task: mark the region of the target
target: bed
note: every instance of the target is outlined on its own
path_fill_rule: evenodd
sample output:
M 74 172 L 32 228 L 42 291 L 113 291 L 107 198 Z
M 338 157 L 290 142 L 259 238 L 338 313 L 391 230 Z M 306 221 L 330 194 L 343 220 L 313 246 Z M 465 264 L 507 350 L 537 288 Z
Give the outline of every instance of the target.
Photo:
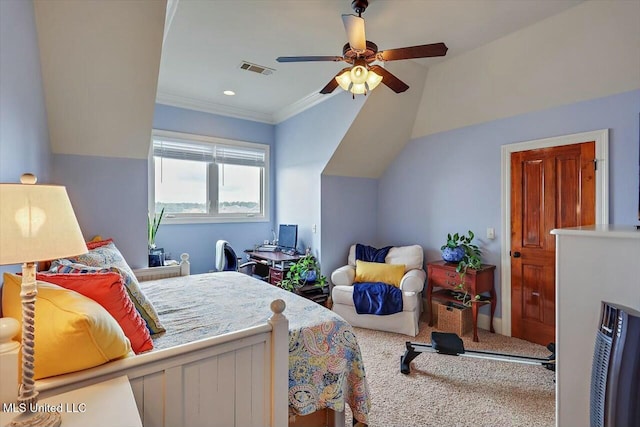
M 154 350 L 133 357 L 111 362 L 95 368 L 38 381 L 38 387 L 44 397 L 126 374 L 129 378 L 144 427 L 158 427 L 215 425 L 228 426 L 286 426 L 290 414 L 305 415 L 327 408 L 336 412 L 332 425 L 344 425 L 345 404 L 349 405 L 356 420 L 368 424 L 369 394 L 361 354 L 351 326 L 331 311 L 311 301 L 246 275 L 234 272 L 220 272 L 176 277 L 140 282 L 141 288 L 155 307 L 168 332 L 154 338 Z M 286 318 L 280 314 L 278 300 L 284 301 Z M 275 314 L 267 309 L 271 304 Z

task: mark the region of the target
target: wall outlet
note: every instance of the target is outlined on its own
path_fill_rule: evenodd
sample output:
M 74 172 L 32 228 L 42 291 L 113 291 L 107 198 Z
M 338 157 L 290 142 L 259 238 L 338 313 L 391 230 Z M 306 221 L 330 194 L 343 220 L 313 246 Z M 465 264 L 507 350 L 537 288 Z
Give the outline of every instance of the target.
M 314 234 L 317 233 L 317 226 L 318 225 L 314 224 L 312 226 L 312 231 Z

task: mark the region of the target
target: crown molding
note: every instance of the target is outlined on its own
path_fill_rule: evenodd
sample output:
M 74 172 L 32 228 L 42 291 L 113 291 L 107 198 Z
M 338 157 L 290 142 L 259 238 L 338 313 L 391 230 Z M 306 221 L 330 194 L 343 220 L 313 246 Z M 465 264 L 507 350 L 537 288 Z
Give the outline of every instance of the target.
M 271 114 L 262 113 L 240 108 L 215 103 L 210 101 L 188 97 L 158 91 L 156 98 L 156 103 L 177 107 L 214 114 L 236 118 L 272 124 L 276 124 L 275 123 Z
M 285 107 L 273 114 L 274 123 L 280 123 L 334 96 L 341 92 L 341 90 L 335 90 L 329 94 L 320 94 L 318 90 Z
M 330 98 L 341 92 L 338 90 L 330 94 L 323 95 L 316 91 L 272 114 L 258 112 L 216 103 L 206 100 L 172 94 L 165 92 L 158 91 L 156 97 L 156 102 L 160 104 L 235 118 L 248 120 L 271 124 L 277 124 Z
M 165 25 L 163 37 L 163 46 L 165 42 L 174 17 L 178 7 L 179 0 L 167 0 L 167 4 L 165 18 Z

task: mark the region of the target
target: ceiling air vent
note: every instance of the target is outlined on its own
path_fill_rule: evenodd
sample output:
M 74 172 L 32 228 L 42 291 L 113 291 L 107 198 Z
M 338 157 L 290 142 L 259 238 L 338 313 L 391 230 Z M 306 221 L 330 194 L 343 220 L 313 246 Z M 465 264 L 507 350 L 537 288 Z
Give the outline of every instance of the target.
M 240 65 L 241 69 L 257 73 L 264 75 L 270 75 L 276 70 L 274 69 L 263 66 L 251 63 L 246 61 L 242 61 Z

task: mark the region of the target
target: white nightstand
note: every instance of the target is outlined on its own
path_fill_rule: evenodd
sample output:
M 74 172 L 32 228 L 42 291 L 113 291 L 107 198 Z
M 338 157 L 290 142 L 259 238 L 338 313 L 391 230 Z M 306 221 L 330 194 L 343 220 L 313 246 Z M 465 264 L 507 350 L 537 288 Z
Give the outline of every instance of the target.
M 143 427 L 137 408 L 134 396 L 127 376 L 122 376 L 117 378 L 40 400 L 37 404 L 61 405 L 62 427 Z M 0 412 L 0 425 L 5 426 L 18 414 L 11 412 Z

